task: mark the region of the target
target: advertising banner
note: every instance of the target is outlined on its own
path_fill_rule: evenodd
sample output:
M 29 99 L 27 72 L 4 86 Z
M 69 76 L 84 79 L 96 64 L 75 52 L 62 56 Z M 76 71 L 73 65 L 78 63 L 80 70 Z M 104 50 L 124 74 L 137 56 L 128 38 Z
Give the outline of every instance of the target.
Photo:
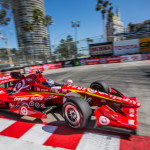
M 43 71 L 54 69 L 62 68 L 62 62 L 57 62 L 59 63 L 55 63 L 47 64 L 43 65 Z
M 60 62 L 56 63 L 54 63 L 41 65 L 35 66 L 25 67 L 24 69 L 24 73 L 33 73 L 37 71 L 37 70 L 42 71 L 44 71 L 54 69 L 62 68 L 62 63 Z
M 120 63 L 120 56 L 116 56 L 118 57 L 112 57 L 100 58 L 100 62 L 101 64 L 114 63 Z
M 150 60 L 150 53 L 146 54 L 141 54 L 141 60 Z
M 133 53 L 139 53 L 139 40 L 137 39 L 132 39 L 134 40 L 129 40 L 115 41 L 113 47 L 113 54 L 116 55 L 133 54 L 131 53 L 135 54 Z
M 139 54 L 135 54 L 137 55 L 131 55 L 121 56 L 121 62 L 129 62 L 140 61 L 141 59 L 141 55 Z
M 150 52 L 150 37 L 148 38 L 143 38 L 139 39 L 139 49 L 141 53 L 144 52 L 142 53 Z
M 90 44 L 90 54 L 91 56 L 100 55 L 98 56 L 107 55 L 112 55 L 113 53 L 113 51 L 112 42 L 107 42 L 109 43 L 104 43 L 94 44 Z
M 105 60 L 108 60 L 105 62 L 110 63 L 120 63 L 120 56 L 116 56 L 118 57 L 109 57 Z
M 98 58 L 96 59 L 88 59 L 80 60 L 80 65 L 82 66 L 87 65 L 91 65 L 100 64 L 100 59 Z
M 74 60 L 74 66 L 80 66 L 80 60 Z
M 66 61 L 62 62 L 63 67 L 73 67 L 74 66 L 74 62 L 71 60 Z
M 35 66 L 25 67 L 24 69 L 24 73 L 33 73 L 37 71 L 37 70 L 42 71 L 43 71 L 43 65 L 37 65 L 39 66 Z

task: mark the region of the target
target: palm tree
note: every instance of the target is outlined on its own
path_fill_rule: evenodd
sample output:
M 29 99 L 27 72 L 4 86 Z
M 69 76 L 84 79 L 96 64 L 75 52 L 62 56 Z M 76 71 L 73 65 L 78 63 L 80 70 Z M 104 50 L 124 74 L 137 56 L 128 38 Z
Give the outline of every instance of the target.
M 105 25 L 106 13 L 108 18 L 110 20 L 111 20 L 113 16 L 112 9 L 113 9 L 112 4 L 113 3 L 111 3 L 107 0 L 98 0 L 96 7 L 96 11 L 101 11 L 103 22 L 103 31 L 104 41 L 106 41 L 106 30 Z

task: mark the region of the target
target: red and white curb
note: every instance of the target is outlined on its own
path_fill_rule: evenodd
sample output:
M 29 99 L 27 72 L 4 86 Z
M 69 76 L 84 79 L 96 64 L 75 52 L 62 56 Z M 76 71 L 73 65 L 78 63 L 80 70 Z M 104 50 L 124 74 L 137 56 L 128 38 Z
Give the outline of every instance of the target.
M 150 137 L 140 136 L 130 135 L 132 136 L 126 135 L 118 135 L 120 134 L 113 135 L 107 132 L 100 131 L 87 129 L 83 130 L 76 130 L 66 126 L 60 125 L 51 125 L 44 123 L 23 122 L 21 121 L 11 120 L 4 118 L 0 118 L 0 150 L 21 150 L 19 149 L 25 150 L 30 149 L 51 150 L 56 149 L 60 150 L 64 149 L 81 150 L 134 150 L 134 149 L 138 150 L 145 149 L 143 150 L 148 150 L 150 146 Z

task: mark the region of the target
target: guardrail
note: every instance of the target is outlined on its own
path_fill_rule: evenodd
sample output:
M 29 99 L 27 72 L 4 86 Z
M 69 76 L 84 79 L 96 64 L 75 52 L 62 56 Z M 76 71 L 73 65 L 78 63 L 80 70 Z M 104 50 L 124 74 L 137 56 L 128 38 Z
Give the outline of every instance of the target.
M 41 71 L 45 71 L 49 70 L 62 68 L 67 67 L 81 66 L 88 65 L 104 64 L 113 63 L 117 63 L 130 62 L 146 60 L 150 60 L 150 53 L 146 53 L 148 54 L 142 54 L 126 55 L 120 56 L 108 57 L 96 58 L 80 59 L 70 60 L 59 62 L 47 64 L 40 65 L 34 66 L 29 66 L 21 68 L 17 68 L 5 70 L 1 70 L 0 73 L 0 78 L 4 77 L 5 76 L 10 75 L 10 72 L 15 72 L 28 73 L 33 73 L 37 71 L 37 70 Z

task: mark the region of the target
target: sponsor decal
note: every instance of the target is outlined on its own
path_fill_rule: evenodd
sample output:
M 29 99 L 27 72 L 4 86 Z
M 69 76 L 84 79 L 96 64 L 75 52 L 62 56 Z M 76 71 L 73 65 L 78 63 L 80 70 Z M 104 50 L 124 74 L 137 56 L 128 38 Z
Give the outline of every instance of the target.
M 31 78 L 27 78 L 27 79 L 25 80 L 29 82 L 33 80 Z
M 85 60 L 80 60 L 80 65 L 83 66 L 86 64 Z
M 36 101 L 35 106 L 36 108 L 40 108 L 40 104 L 37 102 Z
M 41 107 L 42 108 L 46 107 L 45 106 L 42 102 Z
M 41 89 L 37 87 L 37 91 L 41 91 Z
M 73 65 L 73 61 L 70 60 L 68 61 L 63 62 L 63 66 L 66 67 L 72 67 Z
M 48 97 L 44 98 L 44 100 L 48 100 L 58 97 L 54 95 L 51 96 L 46 96 Z
M 0 94 L 4 94 L 6 93 L 2 90 L 1 89 Z
M 133 125 L 135 125 L 135 120 L 133 120 L 129 119 L 128 122 L 128 124 Z
M 31 97 L 31 100 L 38 101 L 44 100 L 42 99 L 45 97 L 42 96 L 38 97 L 40 96 L 36 97 L 33 97 L 35 96 Z
M 66 94 L 67 93 L 67 89 L 62 89 L 62 93 Z
M 25 80 L 24 79 L 22 80 L 18 83 L 15 85 L 14 90 L 15 91 L 21 90 L 25 85 Z
M 129 116 L 131 117 L 135 117 L 135 110 L 133 109 L 129 109 Z
M 21 110 L 21 114 L 26 116 L 27 114 L 28 116 L 28 111 L 26 106 L 22 106 L 20 112 Z
M 100 61 L 100 63 L 105 64 L 106 63 L 106 59 L 105 58 L 101 58 Z
M 19 107 L 21 106 L 17 104 L 15 107 L 17 109 L 21 108 Z
M 33 107 L 34 106 L 34 102 L 32 101 L 30 101 L 29 104 L 29 106 Z
M 107 118 L 103 116 L 100 116 L 99 121 L 100 124 L 104 125 L 108 125 L 110 122 L 111 121 Z
M 14 104 L 10 103 L 9 102 L 9 107 L 12 108 L 16 107 L 15 106 Z
M 44 70 L 49 70 L 49 66 L 47 65 L 43 65 Z
M 111 99 L 116 99 L 116 96 L 115 96 Z
M 50 90 L 46 89 L 41 89 L 41 92 L 48 92 Z
M 96 93 L 98 91 L 91 89 L 88 88 L 87 91 L 90 93 Z
M 29 97 L 16 97 L 15 96 L 14 101 L 24 101 L 29 100 Z

